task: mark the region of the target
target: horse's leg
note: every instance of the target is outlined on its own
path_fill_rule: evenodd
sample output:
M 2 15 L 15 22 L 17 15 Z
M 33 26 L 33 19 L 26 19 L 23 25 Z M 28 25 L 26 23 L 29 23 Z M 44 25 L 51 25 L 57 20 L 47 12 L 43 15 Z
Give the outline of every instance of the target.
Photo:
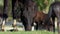
M 44 29 L 43 26 L 43 22 L 41 21 L 39 22 L 38 23 L 38 30 L 40 30 Z
M 34 26 L 32 26 L 32 31 L 34 31 Z
M 50 24 L 48 26 L 48 31 L 53 31 L 53 26 L 54 25 Z M 50 21 L 49 23 L 51 23 Z
M 14 31 L 18 31 L 16 25 L 16 20 L 15 18 L 13 22 L 15 23 L 12 24 L 13 28 Z
M 53 28 L 53 32 L 55 32 L 55 17 L 52 17 Z
M 7 18 L 3 18 L 2 20 L 1 18 L 1 23 L 2 21 L 1 26 L 2 29 L 0 30 L 4 31 L 6 30 L 4 30 L 5 26 L 5 25 Z
M 5 24 L 6 20 L 8 17 L 7 12 L 8 14 L 8 7 L 9 3 L 8 5 L 8 0 L 4 0 L 4 4 L 3 11 L 3 17 L 2 15 L 3 19 L 2 26 L 2 31 L 4 31 Z
M 35 27 L 37 31 L 38 29 L 38 22 L 36 22 L 36 26 Z
M 0 32 L 2 29 L 2 23 L 3 21 L 1 17 L 0 18 Z
M 32 25 L 32 31 L 34 31 L 34 26 L 35 24 L 33 20 Z
M 36 22 L 36 25 L 35 28 L 37 30 L 42 28 L 39 26 L 41 25 L 40 22 Z M 40 24 L 40 25 L 39 25 Z
M 13 22 L 13 27 L 14 31 L 17 31 L 16 22 L 16 11 L 17 13 L 16 9 L 17 11 L 17 6 L 18 0 L 12 0 L 12 11 L 14 23 Z
M 35 29 L 38 30 L 38 22 L 34 22 L 36 23 Z
M 2 31 L 4 31 L 6 20 L 5 18 L 2 23 Z
M 58 34 L 60 34 L 60 16 L 57 20 L 57 24 Z

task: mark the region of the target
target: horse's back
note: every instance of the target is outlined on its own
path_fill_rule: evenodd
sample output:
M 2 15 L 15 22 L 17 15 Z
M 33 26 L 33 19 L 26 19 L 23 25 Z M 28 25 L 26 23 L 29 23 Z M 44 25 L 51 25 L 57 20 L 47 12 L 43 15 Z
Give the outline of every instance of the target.
M 47 15 L 48 14 L 46 14 L 41 11 L 37 11 L 37 14 L 35 14 L 35 21 L 41 21 L 45 20 L 45 19 Z
M 58 1 L 53 3 L 52 3 L 50 7 L 53 7 L 51 8 L 53 13 L 58 17 L 59 15 L 57 14 L 60 14 L 60 2 Z

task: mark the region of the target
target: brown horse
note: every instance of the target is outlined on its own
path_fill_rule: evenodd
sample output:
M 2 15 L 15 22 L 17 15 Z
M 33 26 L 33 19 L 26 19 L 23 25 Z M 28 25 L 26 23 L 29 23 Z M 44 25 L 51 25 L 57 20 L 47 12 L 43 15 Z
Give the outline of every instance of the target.
M 49 22 L 50 23 L 44 23 L 45 19 L 46 17 L 47 19 L 47 14 L 43 13 L 42 11 L 38 11 L 37 14 L 35 14 L 34 20 L 36 24 L 36 30 L 41 29 L 47 29 L 48 31 L 52 31 L 53 29 L 53 23 L 50 19 Z

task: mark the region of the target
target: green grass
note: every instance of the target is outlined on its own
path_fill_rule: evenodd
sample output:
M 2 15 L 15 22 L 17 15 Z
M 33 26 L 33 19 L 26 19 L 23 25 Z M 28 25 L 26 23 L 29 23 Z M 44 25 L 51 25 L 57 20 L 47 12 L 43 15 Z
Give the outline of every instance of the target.
M 46 30 L 42 31 L 24 31 L 12 32 L 0 32 L 0 34 L 53 34 L 53 32 L 45 31 Z M 54 33 L 57 34 L 57 33 L 58 32 Z

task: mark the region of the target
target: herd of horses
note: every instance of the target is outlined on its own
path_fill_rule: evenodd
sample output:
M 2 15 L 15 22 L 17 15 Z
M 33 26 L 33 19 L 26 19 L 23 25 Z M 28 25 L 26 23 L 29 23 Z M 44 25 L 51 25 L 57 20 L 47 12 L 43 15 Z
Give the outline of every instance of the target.
M 50 5 L 48 14 L 45 14 L 46 13 L 40 12 L 38 11 L 38 7 L 35 1 L 34 0 L 12 0 L 12 16 L 14 21 L 13 27 L 14 27 L 14 29 L 16 29 L 16 19 L 17 19 L 17 14 L 18 14 L 19 18 L 21 18 L 21 20 L 23 24 L 24 25 L 25 31 L 31 31 L 33 25 L 34 26 L 34 21 L 36 23 L 36 30 L 38 30 L 40 27 L 43 26 L 43 28 L 44 28 L 50 31 L 52 31 L 53 30 L 55 32 L 55 17 L 57 17 L 58 20 L 57 20 L 57 28 L 58 28 L 58 32 L 60 32 L 60 26 L 59 25 L 60 25 L 60 2 L 59 1 L 55 2 Z M 1 14 L 1 16 L 0 16 L 4 20 L 2 21 L 3 23 L 2 23 L 2 30 L 4 30 L 5 21 L 8 18 L 8 14 L 7 13 L 9 12 L 7 10 L 8 10 L 8 2 L 9 0 L 4 0 L 4 7 L 3 7 L 3 13 Z M 17 6 L 19 9 L 18 13 L 17 13 Z M 52 22 L 50 18 L 52 18 Z M 17 5 L 17 4 L 19 4 Z M 18 13 L 19 13 L 19 14 Z

